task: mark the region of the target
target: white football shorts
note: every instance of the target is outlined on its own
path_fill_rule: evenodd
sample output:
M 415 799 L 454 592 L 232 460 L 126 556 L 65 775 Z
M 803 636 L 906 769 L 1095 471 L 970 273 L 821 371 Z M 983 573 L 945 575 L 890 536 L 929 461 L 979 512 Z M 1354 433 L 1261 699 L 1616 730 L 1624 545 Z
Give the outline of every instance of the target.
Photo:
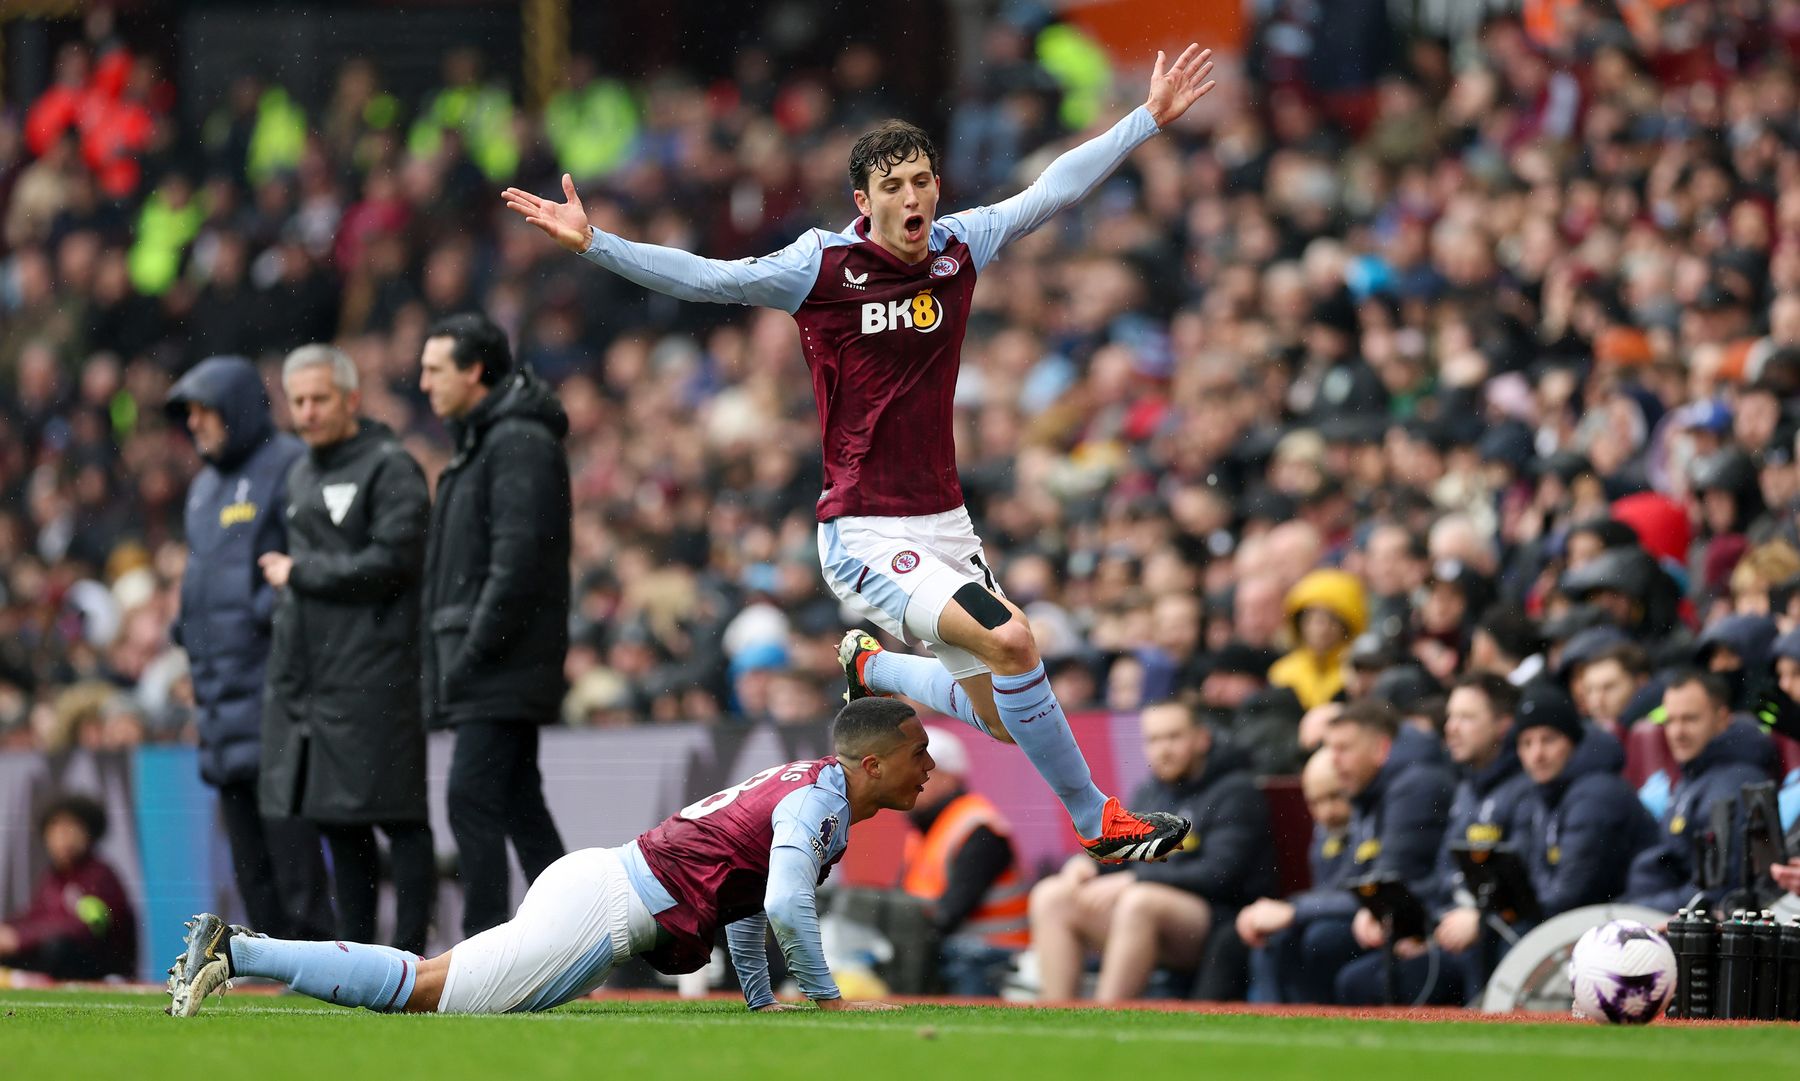
M 894 636 L 910 644 L 924 643 L 953 678 L 960 679 L 990 670 L 969 652 L 942 642 L 938 632 L 939 618 L 958 589 L 971 582 L 1003 597 L 965 507 L 937 514 L 899 517 L 845 516 L 818 525 L 818 548 L 826 582 L 842 603 Z
M 453 947 L 438 1012 L 480 1014 L 547 1010 L 592 991 L 602 983 L 615 964 L 654 945 L 658 926 L 631 884 L 617 849 L 590 848 L 571 852 L 549 865 L 529 888 L 513 920 L 477 934 Z

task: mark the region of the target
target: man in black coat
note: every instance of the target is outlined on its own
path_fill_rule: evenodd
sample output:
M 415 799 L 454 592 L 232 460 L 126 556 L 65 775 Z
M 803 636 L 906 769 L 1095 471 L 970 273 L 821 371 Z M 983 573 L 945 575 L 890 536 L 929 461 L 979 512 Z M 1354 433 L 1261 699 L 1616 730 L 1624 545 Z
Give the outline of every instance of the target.
M 283 937 L 328 936 L 332 923 L 316 829 L 297 818 L 263 819 L 257 800 L 263 696 L 276 595 L 257 571 L 257 558 L 286 548 L 285 473 L 304 448 L 298 440 L 275 431 L 260 376 L 247 359 L 213 356 L 190 369 L 172 388 L 164 408 L 192 434 L 205 466 L 191 484 L 184 509 L 188 554 L 173 637 L 188 653 L 200 740 L 201 779 L 218 790 L 238 888 L 251 923 Z
M 327 344 L 296 349 L 284 363 L 283 382 L 293 423 L 309 452 L 294 463 L 287 477 L 289 552 L 267 552 L 258 560 L 267 581 L 282 594 L 276 612 L 264 717 L 260 795 L 265 816 L 296 815 L 319 825 L 332 849 L 339 940 L 374 942 L 379 863 L 372 825 L 380 825 L 390 840 L 396 896 L 395 946 L 410 953 L 424 953 L 434 887 L 434 855 L 426 808 L 425 736 L 419 706 L 419 595 L 429 500 L 424 474 L 388 426 L 360 417 L 357 371 L 348 356 Z
M 426 555 L 422 689 L 427 724 L 458 729 L 447 792 L 449 821 L 458 846 L 464 890 L 464 935 L 473 935 L 510 917 L 505 841 L 510 837 L 528 881 L 565 852 L 543 797 L 538 761 L 539 726 L 557 721 L 566 685 L 572 508 L 567 460 L 561 444 L 568 422 L 552 391 L 525 367 L 514 368 L 508 343 L 497 326 L 480 314 L 459 314 L 442 319 L 428 330 L 422 357 L 421 387 L 454 439 L 454 455 L 439 478 Z
M 1582 906 L 1611 902 L 1624 892 L 1628 869 L 1638 853 L 1657 842 L 1657 825 L 1620 772 L 1625 758 L 1617 738 L 1594 726 L 1584 726 L 1572 704 L 1551 700 L 1520 711 L 1516 720 L 1519 758 L 1535 789 L 1526 809 L 1530 822 L 1523 847 L 1533 889 L 1545 919 Z
M 1101 949 L 1102 964 L 1096 996 L 1100 1002 L 1139 998 L 1156 967 L 1190 972 L 1200 965 L 1210 929 L 1217 923 L 1231 924 L 1239 907 L 1277 888 L 1267 808 L 1242 755 L 1215 742 L 1212 732 L 1186 703 L 1170 700 L 1144 707 L 1140 720 L 1151 774 L 1133 794 L 1133 808 L 1174 812 L 1192 821 L 1197 848 L 1175 852 L 1166 862 L 1100 866 L 1080 852 L 1057 874 L 1040 882 L 1031 893 L 1032 944 L 1040 965 L 1042 998 L 1056 1000 L 1073 999 L 1088 948 Z

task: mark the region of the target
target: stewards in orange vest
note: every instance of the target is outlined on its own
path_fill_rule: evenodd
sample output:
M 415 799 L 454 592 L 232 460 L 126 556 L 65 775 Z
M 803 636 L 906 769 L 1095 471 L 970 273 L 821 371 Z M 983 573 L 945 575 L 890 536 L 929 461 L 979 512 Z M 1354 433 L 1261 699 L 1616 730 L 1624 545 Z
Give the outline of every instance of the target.
M 945 974 L 953 992 L 967 994 L 991 993 L 996 989 L 990 979 L 958 979 L 961 962 L 980 960 L 979 969 L 1009 960 L 1012 953 L 1029 945 L 1028 888 L 1018 867 L 1006 820 L 987 798 L 966 790 L 967 752 L 953 732 L 932 726 L 928 731 L 930 753 L 937 765 L 909 817 L 915 828 L 907 840 L 902 887 L 906 893 L 925 902 L 944 947 Z

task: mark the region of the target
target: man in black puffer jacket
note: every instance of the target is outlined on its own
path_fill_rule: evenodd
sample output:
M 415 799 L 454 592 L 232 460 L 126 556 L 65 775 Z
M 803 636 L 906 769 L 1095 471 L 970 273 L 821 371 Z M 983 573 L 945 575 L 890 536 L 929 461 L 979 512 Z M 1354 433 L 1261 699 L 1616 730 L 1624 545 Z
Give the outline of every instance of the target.
M 1449 698 L 1444 740 L 1460 774 L 1428 890 L 1418 894 L 1427 914 L 1428 941 L 1399 942 L 1396 989 L 1402 1003 L 1452 1005 L 1470 1001 L 1483 985 L 1500 950 L 1500 935 L 1483 923 L 1482 915 L 1467 888 L 1452 848 L 1457 844 L 1517 844 L 1527 820 L 1522 811 L 1532 784 L 1519 765 L 1512 726 L 1520 705 L 1520 692 L 1506 679 L 1490 672 L 1473 672 L 1459 678 Z M 1372 954 L 1349 964 L 1338 976 L 1336 988 L 1338 1004 L 1376 1005 L 1384 1000 L 1386 958 Z M 1531 692 L 1538 697 L 1562 693 L 1546 685 Z
M 276 593 L 263 579 L 256 560 L 288 546 L 284 518 L 286 472 L 304 450 L 297 438 L 276 432 L 260 376 L 250 362 L 240 357 L 210 357 L 188 371 L 172 388 L 164 408 L 191 433 L 205 466 L 190 486 L 184 511 L 188 556 L 173 636 L 188 654 L 198 722 L 201 778 L 218 790 L 237 885 L 252 925 L 283 938 L 329 937 L 332 924 L 317 830 L 292 817 L 263 820 L 257 798 L 264 687 Z
M 375 942 L 379 859 L 372 827 L 379 824 L 390 840 L 396 907 L 395 946 L 411 953 L 424 953 L 435 884 L 433 848 L 426 807 L 426 752 L 419 698 L 419 595 L 429 498 L 425 475 L 388 426 L 359 416 L 358 372 L 348 355 L 326 344 L 295 349 L 283 366 L 283 382 L 295 428 L 309 448 L 288 474 L 289 553 L 266 553 L 259 561 L 268 582 L 283 593 L 276 615 L 264 725 L 261 801 L 265 816 L 296 815 L 319 825 L 331 845 L 339 940 Z
M 568 463 L 561 443 L 568 430 L 567 418 L 550 388 L 523 367 L 515 369 L 503 332 L 482 314 L 459 314 L 432 325 L 423 348 L 421 386 L 454 438 L 454 454 L 440 476 L 431 516 L 422 606 L 424 627 L 422 694 L 427 724 L 458 729 L 447 792 L 448 814 L 459 852 L 464 898 L 463 934 L 469 937 L 510 917 L 506 842 L 510 837 L 528 882 L 565 851 L 544 800 L 538 762 L 539 726 L 556 722 L 566 688 L 572 511 Z
M 1441 745 L 1430 736 L 1400 724 L 1398 713 L 1383 701 L 1368 699 L 1348 705 L 1327 727 L 1325 742 L 1353 804 L 1347 844 L 1352 857 L 1351 881 L 1374 875 L 1393 876 L 1422 901 L 1431 895 L 1438 852 L 1454 797 L 1455 781 Z M 1361 953 L 1382 944 L 1381 926 L 1347 890 L 1319 897 L 1295 911 L 1295 918 L 1311 927 L 1336 928 L 1349 921 L 1349 941 L 1340 932 L 1306 944 L 1308 948 L 1283 955 L 1293 967 L 1284 966 L 1280 979 L 1285 1002 L 1330 1002 L 1336 999 L 1339 974 Z
M 1134 791 L 1133 808 L 1174 812 L 1192 821 L 1197 849 L 1175 852 L 1166 862 L 1100 865 L 1079 852 L 1059 873 L 1041 881 L 1031 894 L 1032 941 L 1041 969 L 1041 998 L 1063 1000 L 1074 998 L 1087 948 L 1100 949 L 1103 962 L 1096 996 L 1103 1002 L 1139 997 L 1156 967 L 1192 972 L 1200 963 L 1211 927 L 1233 923 L 1237 909 L 1276 888 L 1267 807 L 1241 754 L 1216 743 L 1212 732 L 1186 703 L 1171 700 L 1144 707 L 1140 718 L 1151 775 Z
M 1583 726 L 1571 703 L 1545 701 L 1516 715 L 1519 757 L 1535 788 L 1525 810 L 1529 820 L 1523 849 L 1532 885 L 1544 918 L 1587 905 L 1612 901 L 1623 893 L 1629 868 L 1636 855 L 1656 842 L 1656 824 L 1619 772 L 1625 760 L 1619 740 L 1595 726 Z
M 1682 771 L 1671 794 L 1671 802 L 1661 821 L 1658 844 L 1640 853 L 1629 870 L 1626 900 L 1673 913 L 1702 891 L 1708 904 L 1716 904 L 1725 890 L 1735 886 L 1741 873 L 1743 812 L 1740 798 L 1743 785 L 1774 779 L 1779 757 L 1771 742 L 1753 722 L 1732 720 L 1729 688 L 1713 674 L 1689 669 L 1676 672 L 1666 680 L 1663 702 L 1663 723 L 1672 754 Z M 1728 835 L 1720 840 L 1726 850 L 1724 886 L 1703 891 L 1694 850 L 1695 832 L 1709 829 L 1715 803 L 1733 808 Z

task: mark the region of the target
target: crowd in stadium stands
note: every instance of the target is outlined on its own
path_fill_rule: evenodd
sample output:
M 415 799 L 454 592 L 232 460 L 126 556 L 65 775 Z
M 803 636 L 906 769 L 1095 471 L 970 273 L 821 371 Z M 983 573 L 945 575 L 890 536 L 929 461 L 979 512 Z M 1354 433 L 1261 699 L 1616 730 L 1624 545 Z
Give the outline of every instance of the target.
M 1438 920 L 1454 918 L 1444 827 L 1491 827 L 1483 797 L 1521 728 L 1619 752 L 1537 764 L 1550 785 L 1618 771 L 1656 825 L 1646 869 L 1617 867 L 1606 897 L 1639 885 L 1667 899 L 1693 884 L 1683 833 L 1707 767 L 1784 779 L 1784 825 L 1800 814 L 1800 743 L 1764 734 L 1800 693 L 1800 2 L 1535 0 L 1452 41 L 1403 35 L 1379 3 L 1269 4 L 1235 73 L 1177 129 L 1147 143 L 1094 196 L 1010 249 L 977 287 L 956 398 L 962 484 L 1006 593 L 1025 610 L 1070 714 L 1184 696 L 1258 774 L 1297 773 L 1315 747 L 1331 748 L 1352 813 L 1319 844 L 1367 864 L 1396 791 L 1424 792 L 1406 871 Z M 0 124 L 0 750 L 180 739 L 191 720 L 184 660 L 167 635 L 181 572 L 181 500 L 198 459 L 160 407 L 174 378 L 205 356 L 242 353 L 265 367 L 305 341 L 337 341 L 361 369 L 365 412 L 395 428 L 435 481 L 448 445 L 417 387 L 422 334 L 434 318 L 468 308 L 491 313 L 567 410 L 574 504 L 569 724 L 812 722 L 838 700 L 840 613 L 819 580 L 812 508 L 819 486 L 817 423 L 792 320 L 778 312 L 680 304 L 583 265 L 502 211 L 502 184 L 549 192 L 571 171 L 603 228 L 723 258 L 753 256 L 850 217 L 846 153 L 861 127 L 904 106 L 883 94 L 885 55 L 851 44 L 826 72 L 788 71 L 753 50 L 732 71 L 616 81 L 581 57 L 542 114 L 524 111 L 473 50 L 446 57 L 442 91 L 405 103 L 384 91 L 378 60 L 347 63 L 320 110 L 246 74 L 197 131 L 178 125 L 163 75 L 117 40 L 67 48 L 41 97 Z M 1136 96 L 1108 97 L 1104 60 L 1069 27 L 1000 20 L 987 30 L 975 80 L 956 89 L 940 144 L 946 210 L 1002 197 Z M 1283 941 L 1325 911 L 1345 922 L 1306 947 L 1353 956 L 1374 943 L 1360 919 L 1304 898 L 1256 901 L 1235 926 L 1269 995 L 1358 996 L 1357 974 L 1295 990 Z M 1438 942 L 1466 949 L 1482 932 L 1459 924 Z

